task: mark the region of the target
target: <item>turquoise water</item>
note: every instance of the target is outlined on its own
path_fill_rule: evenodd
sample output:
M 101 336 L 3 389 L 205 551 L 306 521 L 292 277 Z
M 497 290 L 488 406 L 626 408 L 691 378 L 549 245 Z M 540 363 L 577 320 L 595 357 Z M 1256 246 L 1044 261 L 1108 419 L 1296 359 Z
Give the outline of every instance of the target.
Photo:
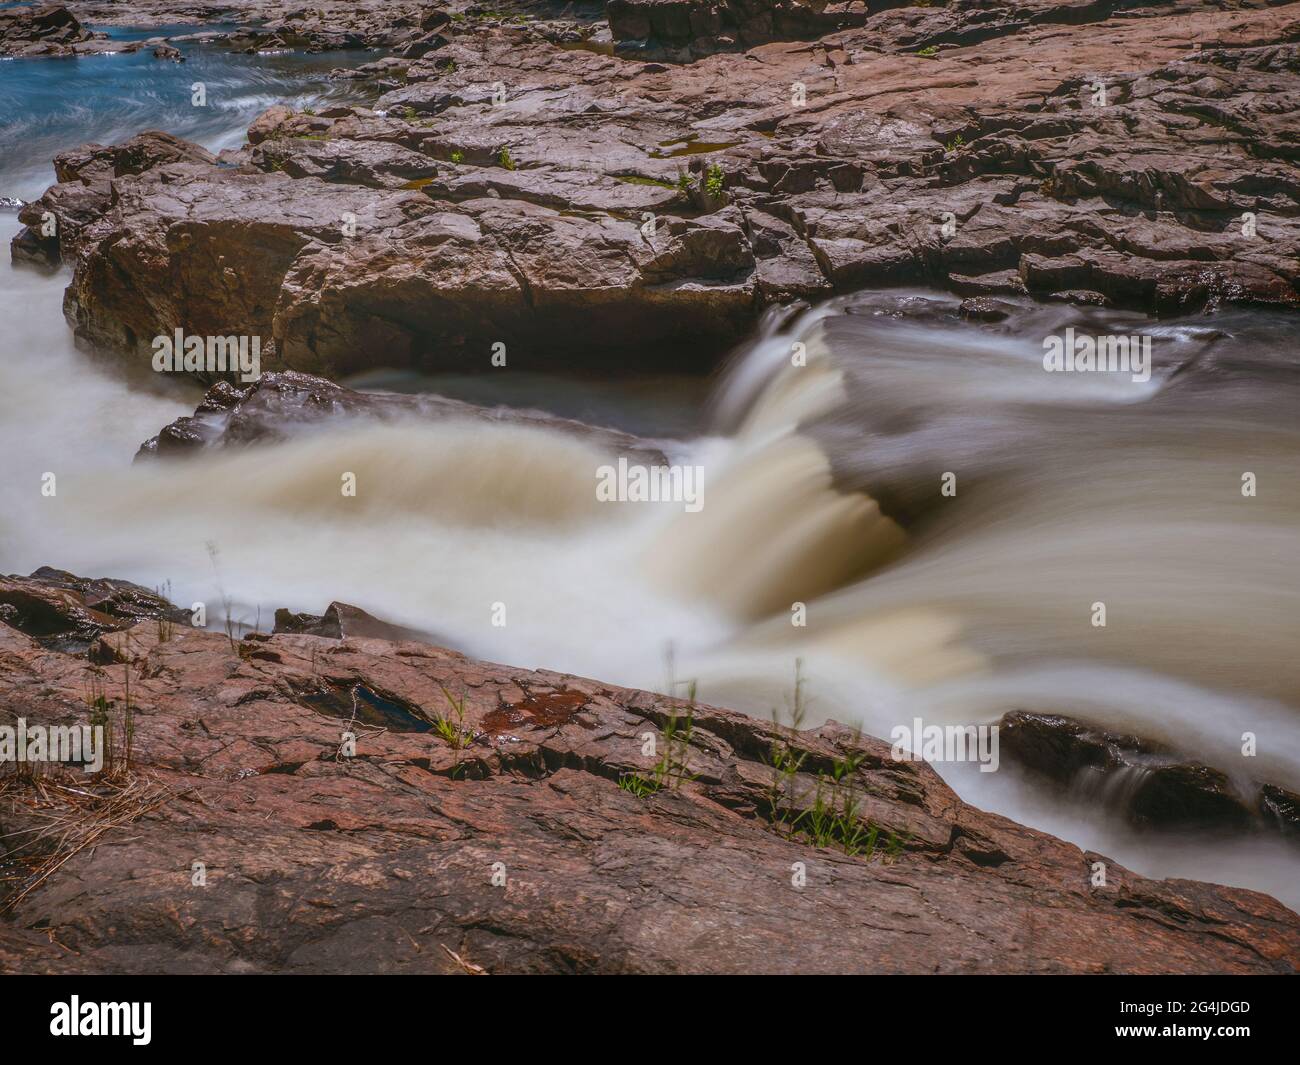
M 242 144 L 247 126 L 258 114 L 276 102 L 304 108 L 332 100 L 357 101 L 361 94 L 355 82 L 328 80 L 329 71 L 376 58 L 369 52 L 293 53 L 251 56 L 234 52 L 215 44 L 181 44 L 188 61 L 178 63 L 155 59 L 150 50 L 59 59 L 23 58 L 0 61 L 0 197 L 35 198 L 53 181 L 51 160 L 55 153 L 91 141 L 107 144 L 123 140 L 147 129 L 161 129 L 217 150 Z M 112 37 L 125 41 L 213 29 L 205 26 L 171 26 L 150 29 L 110 28 Z M 191 103 L 193 85 L 198 81 L 206 86 L 207 106 L 198 108 Z

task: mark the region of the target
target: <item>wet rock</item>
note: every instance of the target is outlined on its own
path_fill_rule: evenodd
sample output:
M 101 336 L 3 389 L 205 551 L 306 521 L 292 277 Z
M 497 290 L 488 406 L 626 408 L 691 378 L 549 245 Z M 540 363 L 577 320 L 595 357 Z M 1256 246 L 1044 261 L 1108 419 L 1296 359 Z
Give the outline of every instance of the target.
M 127 581 L 103 578 L 88 579 L 48 567 L 41 567 L 28 576 L 11 575 L 0 578 L 0 621 L 50 647 L 68 651 L 83 651 L 102 633 L 128 628 L 146 619 L 188 620 L 188 614 L 175 608 L 164 596 Z
M 1295 796 L 1275 786 L 1255 784 L 1246 789 L 1217 769 L 1189 760 L 1172 749 L 1134 735 L 1119 735 L 1066 717 L 1016 711 L 1003 716 L 1000 723 L 1000 748 L 1019 764 L 1062 785 L 1106 803 L 1139 826 L 1225 830 L 1282 829 L 1291 834 L 1297 828 Z
M 965 319 L 982 322 L 996 322 L 1005 320 L 1013 312 L 1014 308 L 1007 304 L 997 300 L 986 297 L 974 297 L 962 301 L 958 309 L 959 315 Z
M 162 796 L 156 809 L 77 853 L 18 902 L 0 929 L 0 962 L 20 971 L 452 972 L 461 967 L 447 952 L 491 972 L 1148 972 L 1295 972 L 1300 965 L 1300 918 L 1265 895 L 1206 883 L 1149 880 L 1099 856 L 968 806 L 924 763 L 894 762 L 887 744 L 834 725 L 796 734 L 743 715 L 570 675 L 490 664 L 421 643 L 279 634 L 230 643 L 226 636 L 182 627 L 164 641 L 149 624 L 100 638 L 101 670 L 81 658 L 44 651 L 23 634 L 0 626 L 0 705 L 34 723 L 58 719 L 96 683 L 119 715 L 128 678 L 135 720 L 132 773 Z M 780 827 L 781 814 L 813 802 L 818 780 L 850 753 L 860 763 L 851 776 L 860 824 L 875 829 L 871 849 L 816 845 Z M 690 735 L 658 787 L 653 759 L 641 755 L 644 732 L 661 732 L 672 714 L 691 719 Z M 11 786 L 0 813 L 9 840 L 56 815 L 49 802 Z M 772 745 L 786 745 L 804 759 L 789 788 L 773 786 Z M 1091 886 L 1091 862 L 1107 861 L 1107 887 Z M 808 883 L 792 896 L 791 868 L 804 862 Z M 195 860 L 205 866 L 206 888 L 190 884 Z
M 592 426 L 539 411 L 503 407 L 489 408 L 430 394 L 365 393 L 352 390 L 318 377 L 291 371 L 265 374 L 256 382 L 241 388 L 221 380 L 210 388 L 192 416 L 180 417 L 140 447 L 136 457 L 185 455 L 206 448 L 280 442 L 303 433 L 324 431 L 346 419 L 392 420 L 460 418 L 541 427 L 571 434 L 634 460 L 656 465 L 666 461 L 661 452 L 627 433 Z
M 429 633 L 385 622 L 357 607 L 345 603 L 331 602 L 323 615 L 294 613 L 284 608 L 277 609 L 274 618 L 274 633 L 310 635 L 339 640 L 347 638 L 369 638 L 396 641 L 408 640 L 429 641 Z
M 1264 785 L 1261 790 L 1260 805 L 1262 815 L 1267 819 L 1271 820 L 1278 830 L 1289 836 L 1295 837 L 1300 836 L 1300 795 L 1273 785 Z

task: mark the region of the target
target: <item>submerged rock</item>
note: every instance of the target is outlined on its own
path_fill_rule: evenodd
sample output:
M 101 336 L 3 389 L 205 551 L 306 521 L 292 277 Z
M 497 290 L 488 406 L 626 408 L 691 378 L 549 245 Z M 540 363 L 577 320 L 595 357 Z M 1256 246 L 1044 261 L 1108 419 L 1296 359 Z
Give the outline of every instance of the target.
M 1010 758 L 1039 774 L 1112 807 L 1138 826 L 1208 830 L 1275 829 L 1289 835 L 1300 834 L 1300 797 L 1274 785 L 1255 783 L 1245 788 L 1223 772 L 1187 758 L 1168 747 L 1133 735 L 1121 735 L 1062 716 L 1016 711 L 1003 716 L 1000 722 L 1000 747 Z
M 259 380 L 241 388 L 220 380 L 209 389 L 193 415 L 177 419 L 141 446 L 135 458 L 186 454 L 206 448 L 280 442 L 304 433 L 324 430 L 346 419 L 378 420 L 459 418 L 546 428 L 574 435 L 601 447 L 656 466 L 666 460 L 659 450 L 630 434 L 592 426 L 539 411 L 504 407 L 488 408 L 435 395 L 357 392 L 319 377 L 293 372 L 263 374 Z

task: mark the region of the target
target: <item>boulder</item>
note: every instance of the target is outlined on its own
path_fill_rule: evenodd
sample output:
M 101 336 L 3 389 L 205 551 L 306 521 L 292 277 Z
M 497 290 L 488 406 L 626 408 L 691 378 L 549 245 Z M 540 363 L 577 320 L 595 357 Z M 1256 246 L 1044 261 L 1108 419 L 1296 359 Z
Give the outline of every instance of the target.
M 294 613 L 284 608 L 276 609 L 274 617 L 274 634 L 282 633 L 318 636 L 329 639 L 363 638 L 382 639 L 393 641 L 412 640 L 429 641 L 429 634 L 383 621 L 363 610 L 350 604 L 331 602 L 323 615 Z
M 181 417 L 140 446 L 136 457 L 173 457 L 208 448 L 279 442 L 305 433 L 327 431 L 346 419 L 392 420 L 461 418 L 539 427 L 571 434 L 634 460 L 654 465 L 667 461 L 657 449 L 626 433 L 592 426 L 539 411 L 504 407 L 488 408 L 435 395 L 358 392 L 314 376 L 289 371 L 263 374 L 258 381 L 239 389 L 222 380 L 211 386 L 192 416 Z
M 189 615 L 175 607 L 162 595 L 127 581 L 103 578 L 88 579 L 48 567 L 42 567 L 25 577 L 17 575 L 0 576 L 0 621 L 48 646 L 66 650 L 84 650 L 101 634 L 130 627 L 146 619 L 189 622 Z
M 60 56 L 72 54 L 76 45 L 90 40 L 93 36 L 65 6 L 53 4 L 38 4 L 31 6 L 12 7 L 0 11 L 0 56 Z
M 1293 836 L 1300 828 L 1300 797 L 1275 785 L 1254 783 L 1245 788 L 1221 771 L 1195 761 L 1166 746 L 1132 735 L 1122 735 L 1066 717 L 1018 711 L 1004 715 L 1000 722 L 1000 747 L 1013 761 L 1058 784 L 1106 804 L 1139 827 L 1180 828 L 1215 831 L 1278 830 Z

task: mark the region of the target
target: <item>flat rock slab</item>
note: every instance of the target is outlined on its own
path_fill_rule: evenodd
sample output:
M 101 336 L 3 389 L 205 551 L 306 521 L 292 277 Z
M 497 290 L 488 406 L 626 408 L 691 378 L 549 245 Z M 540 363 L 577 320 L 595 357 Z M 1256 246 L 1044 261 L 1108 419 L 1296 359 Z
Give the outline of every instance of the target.
M 652 45 L 708 55 L 684 66 L 606 53 L 582 24 L 468 17 L 440 24 L 419 47 L 345 73 L 388 89 L 373 108 L 336 107 L 316 116 L 275 106 L 252 125 L 248 147 L 217 160 L 163 140 L 86 151 L 59 169 L 60 183 L 23 211 L 15 257 L 74 267 L 65 308 L 81 342 L 145 363 L 151 337 L 172 332 L 261 336 L 266 366 L 336 376 L 380 366 L 482 368 L 496 342 L 508 344 L 513 366 L 709 365 L 755 324 L 764 306 L 882 285 L 929 284 L 971 295 L 1028 294 L 1175 315 L 1235 304 L 1300 307 L 1300 124 L 1300 26 L 1292 5 L 1262 8 L 1187 0 L 1151 7 L 1119 2 L 1017 0 L 995 10 L 965 2 L 867 12 L 858 5 L 642 3 L 611 5 L 613 27 L 649 18 Z M 43 236 L 38 224 L 48 210 L 60 223 L 57 236 Z M 725 30 L 738 19 L 767 44 Z

